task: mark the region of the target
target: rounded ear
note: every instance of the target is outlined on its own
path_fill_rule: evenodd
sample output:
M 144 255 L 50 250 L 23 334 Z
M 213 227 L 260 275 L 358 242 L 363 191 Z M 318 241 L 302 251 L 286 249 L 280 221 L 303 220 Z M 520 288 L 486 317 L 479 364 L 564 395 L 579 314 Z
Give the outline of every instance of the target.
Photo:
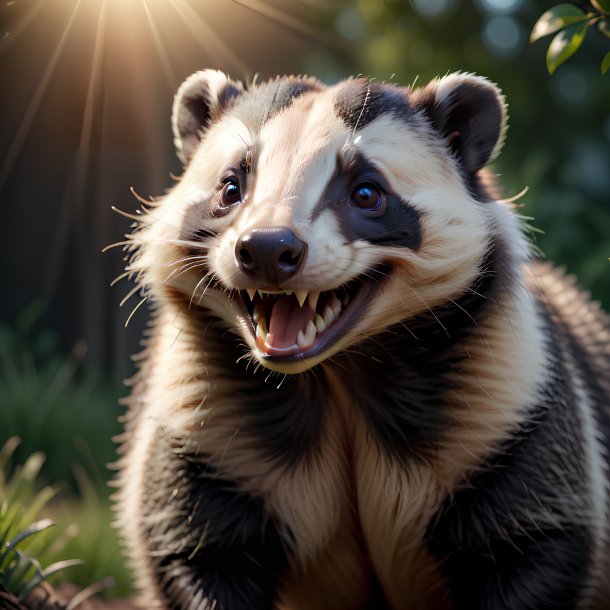
M 412 97 L 416 107 L 427 115 L 432 125 L 441 136 L 458 161 L 462 170 L 468 174 L 473 174 L 497 157 L 503 145 L 507 126 L 507 111 L 505 100 L 498 87 L 485 78 L 469 74 L 455 73 L 431 82 L 423 88 L 412 91 Z
M 235 98 L 243 92 L 242 84 L 231 80 L 228 76 L 218 70 L 203 70 L 195 73 L 188 77 L 179 88 L 174 98 L 172 113 L 172 127 L 177 155 L 185 165 L 190 161 L 196 150 L 206 129 L 213 120 L 217 119 L 231 102 Z

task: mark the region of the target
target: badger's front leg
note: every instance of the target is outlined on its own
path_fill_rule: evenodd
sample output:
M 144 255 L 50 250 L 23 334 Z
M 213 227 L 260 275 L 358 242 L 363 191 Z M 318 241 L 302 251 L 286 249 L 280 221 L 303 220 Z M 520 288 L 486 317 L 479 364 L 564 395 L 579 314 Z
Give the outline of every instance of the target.
M 450 586 L 454 608 L 461 610 L 571 610 L 592 608 L 595 591 L 591 587 L 598 547 L 604 536 L 596 530 L 596 519 L 590 492 L 594 485 L 583 468 L 586 458 L 581 443 L 568 435 L 577 428 L 574 413 L 569 411 L 570 399 L 566 390 L 566 400 L 549 406 L 541 405 L 532 413 L 532 423 L 515 434 L 516 441 L 506 446 L 470 484 L 451 498 L 439 520 L 432 526 L 430 547 L 439 559 Z
M 187 453 L 179 440 L 158 431 L 153 454 L 149 459 L 142 494 L 142 502 L 145 508 L 141 534 L 149 546 L 150 567 L 157 588 L 156 595 L 165 608 L 176 610 L 266 610 L 274 607 L 278 575 L 286 563 L 286 555 L 278 525 L 267 512 L 261 501 L 254 498 L 206 464 L 205 456 Z
M 582 602 L 589 564 L 587 554 L 588 540 L 583 528 L 547 530 L 515 536 L 508 540 L 497 539 L 490 541 L 487 547 L 464 547 L 451 553 L 444 565 L 444 572 L 448 575 L 454 607 L 460 610 L 573 610 L 592 607 Z

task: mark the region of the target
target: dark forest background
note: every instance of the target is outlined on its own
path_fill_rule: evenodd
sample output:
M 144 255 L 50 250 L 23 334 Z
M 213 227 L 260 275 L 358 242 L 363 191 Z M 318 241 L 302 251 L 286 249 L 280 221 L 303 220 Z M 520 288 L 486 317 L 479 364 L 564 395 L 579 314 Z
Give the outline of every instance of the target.
M 110 437 L 119 430 L 121 380 L 132 373 L 130 354 L 137 352 L 147 310 L 143 306 L 124 327 L 136 299 L 119 309 L 119 303 L 131 287 L 124 282 L 108 286 L 122 270 L 121 250 L 100 251 L 129 231 L 129 221 L 111 211 L 111 205 L 132 213 L 139 205 L 129 188 L 145 198 L 161 195 L 182 170 L 173 150 L 169 116 L 174 92 L 187 75 L 206 66 L 221 69 L 242 80 L 262 79 L 284 73 L 309 73 L 330 83 L 354 73 L 403 84 L 421 83 L 454 70 L 477 72 L 498 83 L 509 102 L 510 126 L 504 151 L 494 166 L 507 198 L 529 189 L 519 200 L 540 253 L 576 274 L 584 287 L 610 309 L 610 75 L 601 76 L 599 65 L 610 44 L 598 31 L 591 31 L 581 49 L 551 77 L 545 69 L 546 41 L 529 44 L 529 32 L 540 15 L 554 3 L 539 0 L 324 0 L 2 0 L 0 14 L 0 446 L 13 434 L 23 438 L 15 461 L 41 449 L 46 455 L 43 482 L 63 482 L 81 496 L 83 484 L 74 468 L 80 464 L 100 489 L 109 475 L 104 466 L 115 455 Z M 105 565 L 87 576 L 104 575 Z

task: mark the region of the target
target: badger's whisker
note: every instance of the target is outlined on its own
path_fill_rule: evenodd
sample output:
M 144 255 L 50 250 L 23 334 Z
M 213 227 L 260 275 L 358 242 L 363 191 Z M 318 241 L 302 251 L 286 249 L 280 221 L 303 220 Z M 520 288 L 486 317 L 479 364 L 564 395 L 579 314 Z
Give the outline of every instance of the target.
M 142 289 L 142 285 L 138 284 L 127 293 L 125 297 L 120 301 L 119 306 L 122 307 L 125 303 L 127 301 L 137 292 Z
M 114 286 L 115 285 L 121 280 L 125 278 L 129 278 L 132 277 L 133 273 L 132 271 L 128 270 L 119 275 L 111 281 L 110 286 Z
M 120 209 L 115 206 L 111 206 L 112 211 L 122 216 L 135 221 L 138 223 L 141 223 L 143 218 L 141 214 L 136 215 L 132 214 L 131 214 Z
M 205 261 L 197 261 L 190 264 L 186 264 L 171 271 L 167 276 L 164 281 L 165 284 L 169 283 L 173 279 L 190 271 L 197 269 L 201 269 L 205 268 Z
M 133 309 L 127 319 L 124 326 L 126 327 L 128 326 L 130 321 L 135 313 L 146 300 L 147 300 L 149 296 L 147 293 L 138 303 Z
M 166 266 L 170 267 L 189 261 L 200 261 L 204 262 L 210 259 L 207 254 L 203 255 L 191 255 L 180 258 L 167 263 L 166 262 Z

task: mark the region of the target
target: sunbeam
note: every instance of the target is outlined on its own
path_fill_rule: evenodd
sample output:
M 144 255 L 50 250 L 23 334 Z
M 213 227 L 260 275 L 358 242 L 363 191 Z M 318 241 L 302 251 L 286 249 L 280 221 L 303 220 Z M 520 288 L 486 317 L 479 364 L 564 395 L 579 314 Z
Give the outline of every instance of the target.
M 4 224 L 20 227 L 0 240 L 5 260 L 10 260 L 23 244 L 24 234 L 35 246 L 5 273 L 13 288 L 4 302 L 12 312 L 22 300 L 40 298 L 52 308 L 52 315 L 69 316 L 79 336 L 85 336 L 92 346 L 91 357 L 96 358 L 108 348 L 105 331 L 115 314 L 114 294 L 99 288 L 118 275 L 120 260 L 98 255 L 101 249 L 124 230 L 109 210 L 113 204 L 131 213 L 129 187 L 155 195 L 158 201 L 146 201 L 146 207 L 158 207 L 164 189 L 172 188 L 182 170 L 174 153 L 170 119 L 172 100 L 180 81 L 197 69 L 214 68 L 231 73 L 236 79 L 249 80 L 257 71 L 264 78 L 302 68 L 308 46 L 307 27 L 298 27 L 295 11 L 302 0 L 288 6 L 271 0 L 282 9 L 270 9 L 250 3 L 247 7 L 231 0 L 42 0 L 31 2 L 22 0 L 3 5 L 1 15 L 11 17 L 2 29 L 9 33 L 0 40 L 0 64 L 8 93 L 3 100 L 3 123 L 0 129 L 0 196 L 9 217 Z M 268 61 L 273 46 L 283 50 Z
M 107 11 L 107 0 L 103 0 L 98 17 L 91 67 L 82 120 L 76 163 L 74 168 L 73 177 L 68 186 L 68 191 L 62 199 L 57 230 L 54 234 L 44 283 L 46 295 L 52 293 L 61 272 L 61 264 L 67 245 L 67 232 L 71 224 L 70 219 L 78 202 L 84 200 L 90 161 L 91 138 L 95 119 L 94 110 L 96 97 L 101 84 L 101 73 L 103 62 L 103 57 Z
M 175 7 L 189 30 L 193 34 L 194 38 L 204 51 L 216 62 L 228 59 L 235 67 L 239 71 L 240 75 L 245 76 L 248 74 L 248 69 L 245 63 L 231 49 L 226 43 L 202 18 L 185 0 L 171 0 L 171 4 Z
M 41 0 L 39 3 L 32 7 L 25 17 L 9 34 L 6 38 L 4 38 L 0 44 L 0 55 L 1 55 L 18 40 L 21 34 L 25 31 L 27 27 L 37 15 L 42 8 L 46 5 L 49 0 Z
M 146 16 L 161 65 L 161 68 L 167 85 L 171 88 L 174 84 L 174 77 L 175 71 L 172 67 L 168 53 L 159 33 L 159 29 L 155 23 L 148 4 L 148 0 L 142 0 Z
M 72 28 L 81 0 L 76 0 L 76 4 L 71 14 L 46 68 L 43 74 L 40 82 L 30 101 L 9 149 L 4 163 L 0 172 L 0 193 L 2 190 L 6 180 L 10 173 L 19 155 L 25 141 L 29 133 L 33 122 L 39 109 L 48 86 L 54 73 L 69 33 Z
M 302 36 L 319 41 L 330 47 L 336 47 L 337 43 L 336 38 L 332 38 L 321 31 L 306 24 L 301 20 L 286 12 L 272 6 L 260 0 L 231 0 L 235 3 L 257 13 Z

